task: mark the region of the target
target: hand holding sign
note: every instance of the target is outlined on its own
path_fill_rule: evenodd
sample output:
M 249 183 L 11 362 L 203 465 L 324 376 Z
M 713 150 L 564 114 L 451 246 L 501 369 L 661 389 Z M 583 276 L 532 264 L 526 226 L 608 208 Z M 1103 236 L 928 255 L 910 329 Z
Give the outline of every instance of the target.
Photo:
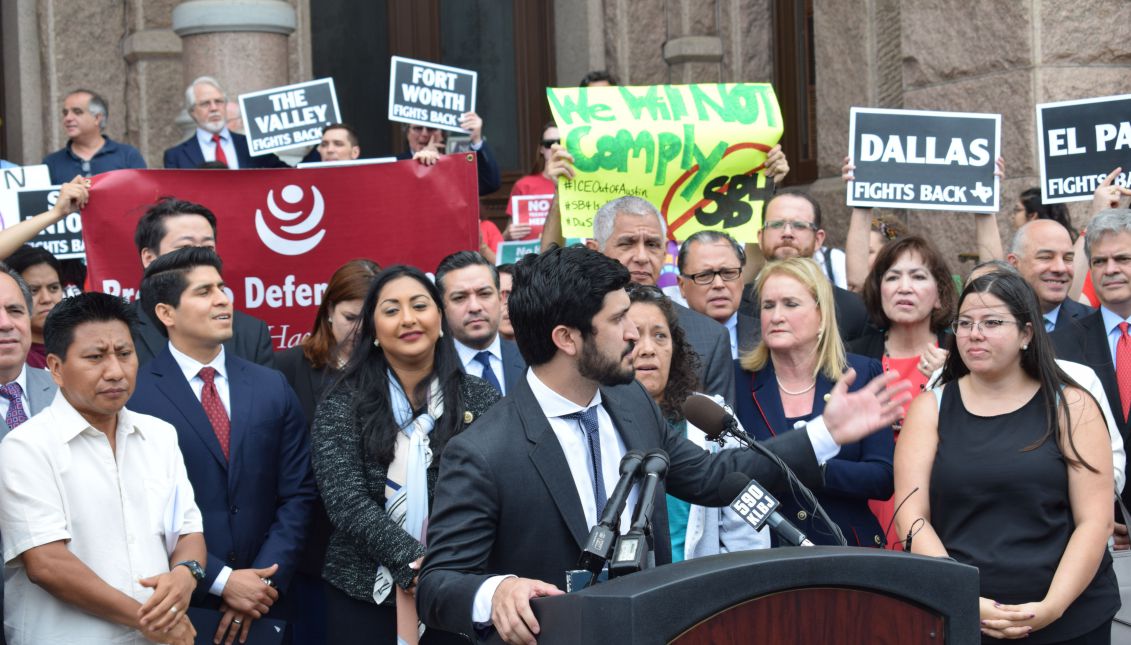
M 1115 179 L 1122 174 L 1122 168 L 1115 168 L 1112 172 L 1107 175 L 1103 182 L 1098 186 L 1093 195 L 1091 211 L 1093 215 L 1103 210 L 1113 208 L 1119 208 L 1123 196 L 1131 196 L 1131 189 L 1114 184 Z
M 546 166 L 546 173 L 556 185 L 561 177 L 572 180 L 575 176 L 575 170 L 573 164 L 573 156 L 559 144 L 555 143 L 551 148 L 552 152 L 551 157 Z
M 470 141 L 472 145 L 478 145 L 482 140 L 482 136 L 483 120 L 476 112 L 468 112 L 461 115 L 460 127 L 469 132 L 470 136 Z
M 68 215 L 79 211 L 85 206 L 89 198 L 89 189 L 91 185 L 91 180 L 78 175 L 73 179 L 60 187 L 59 197 L 51 209 L 51 213 L 57 221 Z

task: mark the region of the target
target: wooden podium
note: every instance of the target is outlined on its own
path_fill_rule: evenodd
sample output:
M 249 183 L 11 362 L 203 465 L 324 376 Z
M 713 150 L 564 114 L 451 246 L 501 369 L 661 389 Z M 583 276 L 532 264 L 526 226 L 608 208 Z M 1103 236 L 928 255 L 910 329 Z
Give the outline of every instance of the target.
M 574 644 L 625 645 L 649 644 L 698 645 L 758 644 L 779 645 L 881 644 L 900 645 L 980 645 L 978 569 L 951 561 L 873 549 L 838 547 L 810 548 L 782 548 L 718 555 L 647 570 L 578 592 L 534 601 L 532 606 L 541 626 L 540 645 Z

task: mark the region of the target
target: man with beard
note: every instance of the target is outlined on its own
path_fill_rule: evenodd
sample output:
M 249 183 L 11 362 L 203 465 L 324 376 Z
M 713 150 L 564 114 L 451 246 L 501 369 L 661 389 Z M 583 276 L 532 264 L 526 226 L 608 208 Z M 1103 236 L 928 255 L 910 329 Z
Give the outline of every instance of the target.
M 416 594 L 419 613 L 425 625 L 474 637 L 494 628 L 507 643 L 534 643 L 539 628 L 529 603 L 533 597 L 562 594 L 566 570 L 572 569 L 618 478 L 618 464 L 627 451 L 663 449 L 671 458 L 666 480 L 655 490 L 658 501 L 668 492 L 697 505 L 722 506 L 731 501 L 719 496 L 719 485 L 726 474 L 738 470 L 779 492 L 788 485 L 778 467 L 756 451 L 729 450 L 710 455 L 670 427 L 644 388 L 632 378 L 631 354 L 639 333 L 628 316 L 630 271 L 615 260 L 580 246 L 525 257 L 516 266 L 509 307 L 519 347 L 530 368 L 513 390 L 467 430 L 450 440 L 443 452 L 428 533 L 428 548 Z M 898 418 L 901 404 L 909 398 L 906 383 L 888 389 L 895 377 L 883 376 L 851 395 L 846 392 L 855 375 L 851 371 L 834 387 L 824 415 L 804 428 L 764 442 L 811 485 L 821 481 L 821 465 L 839 451 L 839 445 L 858 440 Z M 657 503 L 651 515 L 657 565 L 672 561 L 665 503 Z M 632 492 L 619 521 L 626 523 L 637 500 Z
M 777 193 L 766 202 L 763 211 L 763 224 L 759 234 L 759 245 L 766 262 L 794 257 L 804 257 L 812 259 L 816 250 L 822 246 L 825 240 L 825 233 L 821 225 L 821 211 L 819 203 L 809 194 L 798 190 L 784 190 Z M 860 297 L 833 284 L 833 289 L 835 313 L 841 338 L 845 343 L 863 334 L 867 326 L 867 312 Z M 758 299 L 751 283 L 744 287 L 739 313 L 759 318 Z
M 207 162 L 221 162 L 230 169 L 251 168 L 274 168 L 289 167 L 282 160 L 271 154 L 253 157 L 249 153 L 246 136 L 229 131 L 227 115 L 227 97 L 219 82 L 212 77 L 202 76 L 190 83 L 185 92 L 186 110 L 197 126 L 194 136 L 164 152 L 164 167 L 168 169 L 195 169 Z

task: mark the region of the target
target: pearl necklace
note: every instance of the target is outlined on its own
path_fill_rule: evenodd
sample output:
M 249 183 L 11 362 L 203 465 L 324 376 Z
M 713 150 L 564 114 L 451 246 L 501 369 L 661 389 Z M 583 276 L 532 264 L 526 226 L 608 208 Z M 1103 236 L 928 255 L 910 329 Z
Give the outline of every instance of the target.
M 791 396 L 798 396 L 806 393 L 814 389 L 816 384 L 816 379 L 808 386 L 801 390 L 797 391 L 791 391 L 785 388 L 781 383 L 779 379 L 775 379 L 781 392 Z

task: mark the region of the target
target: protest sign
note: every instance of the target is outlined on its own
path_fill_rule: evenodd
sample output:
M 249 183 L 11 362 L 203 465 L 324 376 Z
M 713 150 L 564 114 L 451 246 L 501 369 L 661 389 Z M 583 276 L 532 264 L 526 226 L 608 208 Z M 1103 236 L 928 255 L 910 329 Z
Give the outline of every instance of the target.
M 240 95 L 239 102 L 245 128 L 250 156 L 258 156 L 292 148 L 317 144 L 321 139 L 323 128 L 341 121 L 332 77 Z
M 459 126 L 462 113 L 475 111 L 476 102 L 477 72 L 396 56 L 392 56 L 391 60 L 388 120 L 438 128 L 455 132 L 465 132 Z
M 533 239 L 539 237 L 554 198 L 553 194 L 546 195 L 516 195 L 511 198 L 511 204 L 512 220 L 514 224 L 527 224 L 531 226 L 531 232 L 523 239 Z
M 208 206 L 218 218 L 217 250 L 224 261 L 224 275 L 236 308 L 266 321 L 276 350 L 294 346 L 309 332 L 330 277 L 341 264 L 353 258 L 369 258 L 384 266 L 403 262 L 431 270 L 450 252 L 479 247 L 478 188 L 475 160 L 462 156 L 443 156 L 429 168 L 411 160 L 387 164 L 317 168 L 225 171 L 121 170 L 94 176 L 90 202 L 82 213 L 91 288 L 135 300 L 141 277 L 141 264 L 132 237 L 138 218 L 161 196 L 169 195 Z
M 739 83 L 676 86 L 569 88 L 547 88 L 548 99 L 564 145 L 574 158 L 575 178 L 558 182 L 564 236 L 591 237 L 593 215 L 602 204 L 625 195 L 639 196 L 655 205 L 667 220 L 670 236 L 679 241 L 703 229 L 725 231 L 743 242 L 755 241 L 761 221 L 762 203 L 771 196 L 772 184 L 762 173 L 767 154 L 782 136 L 783 121 L 772 86 L 760 83 Z
M 80 214 L 76 212 L 68 215 L 55 224 L 46 228 L 28 242 L 29 245 L 44 248 L 59 259 L 85 258 L 85 251 Z M 20 220 L 26 220 L 51 209 L 55 205 L 60 193 L 60 186 L 56 186 L 45 189 L 17 190 Z
M 852 108 L 850 116 L 850 156 L 855 164 L 854 181 L 847 184 L 847 205 L 857 207 L 885 207 L 980 212 L 993 212 L 999 209 L 999 180 L 994 174 L 1000 147 L 1000 114 L 987 114 L 857 108 Z
M 540 251 L 540 241 L 536 239 L 532 240 L 512 241 L 504 241 L 499 243 L 496 255 L 496 266 L 515 263 L 526 255 L 537 253 Z
M 1131 95 L 1116 96 L 1040 104 L 1036 106 L 1042 197 L 1044 204 L 1091 200 L 1098 185 L 1117 167 L 1124 170 L 1113 179 L 1113 184 L 1123 187 L 1131 187 Z
M 0 169 L 0 228 L 6 228 L 19 221 L 19 202 L 18 191 L 24 189 L 46 189 L 52 186 L 47 165 L 39 165 L 12 167 Z
M 444 153 L 451 154 L 472 152 L 470 135 L 453 135 L 446 138 Z

